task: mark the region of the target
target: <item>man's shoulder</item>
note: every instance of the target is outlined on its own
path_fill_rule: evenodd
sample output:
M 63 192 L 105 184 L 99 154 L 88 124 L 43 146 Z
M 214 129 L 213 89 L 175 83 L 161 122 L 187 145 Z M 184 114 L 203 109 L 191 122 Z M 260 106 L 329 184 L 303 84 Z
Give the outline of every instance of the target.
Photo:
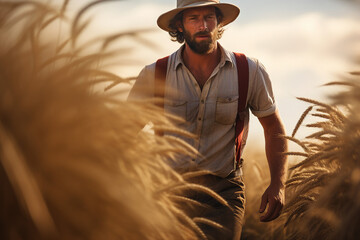
M 168 55 L 165 55 L 161 56 L 154 62 L 145 66 L 144 69 L 151 70 L 149 71 L 154 71 L 156 66 L 156 64 L 158 60 L 167 58 L 168 59 L 171 61 L 175 61 L 177 57 L 177 55 L 179 51 L 179 50 L 176 51 Z
M 230 51 L 225 48 L 221 46 L 225 55 L 231 58 L 234 63 L 235 61 L 235 57 L 234 53 L 241 54 L 245 55 L 249 65 L 249 70 L 256 70 L 258 66 L 259 63 L 258 59 L 251 56 L 248 56 L 246 53 L 238 51 Z
M 232 53 L 235 53 L 244 54 L 246 57 L 248 64 L 250 73 L 251 72 L 256 72 L 258 70 L 260 62 L 259 61 L 257 58 L 250 56 L 249 57 L 246 53 L 240 52 L 235 52 L 237 51 L 233 52 L 227 51 L 227 52 L 232 54 L 234 56 L 232 57 L 234 62 L 235 62 L 235 55 Z
M 249 70 L 252 71 L 257 71 L 259 66 L 259 60 L 256 58 L 251 56 L 247 56 L 247 60 L 249 65 Z
M 249 71 L 251 72 L 264 71 L 266 72 L 265 66 L 263 65 L 261 61 L 258 60 L 260 59 L 250 56 L 246 56 L 248 63 L 249 67 Z
M 150 64 L 144 66 L 143 71 L 147 73 L 150 73 L 155 71 L 156 62 L 154 62 Z

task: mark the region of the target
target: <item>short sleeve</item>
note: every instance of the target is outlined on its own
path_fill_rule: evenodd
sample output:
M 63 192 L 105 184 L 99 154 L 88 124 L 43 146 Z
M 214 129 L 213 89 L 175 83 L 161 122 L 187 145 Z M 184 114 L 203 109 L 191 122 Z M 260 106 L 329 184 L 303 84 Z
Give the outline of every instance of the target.
M 249 82 L 248 101 L 248 105 L 252 113 L 257 117 L 264 117 L 268 116 L 272 114 L 276 111 L 276 107 L 275 100 L 270 79 L 268 74 L 264 66 L 256 59 L 248 58 L 249 66 Z
M 135 81 L 135 82 L 132 88 L 129 93 L 127 100 L 129 101 L 140 100 L 152 99 L 154 96 L 154 88 L 155 68 L 155 62 L 154 64 L 148 65 L 143 68 Z

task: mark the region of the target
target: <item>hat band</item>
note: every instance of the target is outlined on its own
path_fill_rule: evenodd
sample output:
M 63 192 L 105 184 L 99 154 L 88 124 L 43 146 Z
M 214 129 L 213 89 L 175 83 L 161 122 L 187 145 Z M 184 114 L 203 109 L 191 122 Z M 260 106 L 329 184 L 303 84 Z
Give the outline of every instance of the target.
M 202 1 L 198 1 L 195 0 L 191 1 L 178 1 L 177 4 L 177 8 L 189 7 L 192 6 L 201 5 L 205 5 L 211 3 L 219 3 L 219 0 L 214 0 Z

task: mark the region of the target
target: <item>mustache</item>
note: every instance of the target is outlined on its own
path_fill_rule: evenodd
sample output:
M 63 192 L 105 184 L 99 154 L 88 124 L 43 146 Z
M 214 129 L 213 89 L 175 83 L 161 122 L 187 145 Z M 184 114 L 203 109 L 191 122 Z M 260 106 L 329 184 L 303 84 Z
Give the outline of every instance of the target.
M 194 34 L 194 37 L 199 36 L 207 36 L 211 37 L 211 34 L 207 31 L 200 31 L 202 32 L 198 32 Z

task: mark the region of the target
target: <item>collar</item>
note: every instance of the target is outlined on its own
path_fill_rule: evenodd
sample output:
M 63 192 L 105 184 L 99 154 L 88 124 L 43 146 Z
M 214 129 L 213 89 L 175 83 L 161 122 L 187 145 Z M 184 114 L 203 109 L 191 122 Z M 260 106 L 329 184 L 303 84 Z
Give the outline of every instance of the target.
M 233 67 L 234 65 L 234 63 L 231 57 L 231 55 L 232 53 L 223 48 L 220 44 L 221 43 L 217 43 L 218 45 L 218 47 L 221 51 L 221 59 L 219 63 L 219 67 L 223 67 L 226 63 L 226 62 L 230 62 Z M 182 56 L 182 52 L 185 46 L 185 44 L 183 44 L 176 52 L 174 68 L 175 71 L 180 64 L 181 64 L 185 66 Z

